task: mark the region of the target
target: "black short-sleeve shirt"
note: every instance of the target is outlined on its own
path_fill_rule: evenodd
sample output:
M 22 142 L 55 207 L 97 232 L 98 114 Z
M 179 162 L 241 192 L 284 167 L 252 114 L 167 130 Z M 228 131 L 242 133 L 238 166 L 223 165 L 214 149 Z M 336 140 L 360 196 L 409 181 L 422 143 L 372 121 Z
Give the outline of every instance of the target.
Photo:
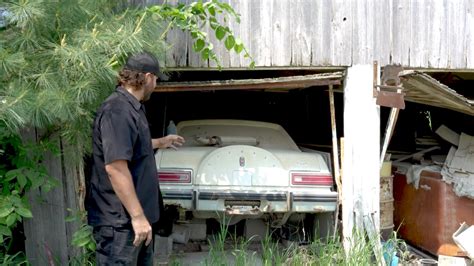
M 93 125 L 93 159 L 90 179 L 87 190 L 86 208 L 87 206 L 89 224 L 93 226 L 107 225 L 117 227 L 126 226 L 131 223 L 130 216 L 115 193 L 105 169 L 105 165 L 117 160 L 127 160 L 132 177 L 138 199 L 149 222 L 154 224 L 159 218 L 159 187 L 156 167 L 150 132 L 143 105 L 132 95 L 122 87 L 118 87 L 116 91 L 106 99 L 97 112 Z

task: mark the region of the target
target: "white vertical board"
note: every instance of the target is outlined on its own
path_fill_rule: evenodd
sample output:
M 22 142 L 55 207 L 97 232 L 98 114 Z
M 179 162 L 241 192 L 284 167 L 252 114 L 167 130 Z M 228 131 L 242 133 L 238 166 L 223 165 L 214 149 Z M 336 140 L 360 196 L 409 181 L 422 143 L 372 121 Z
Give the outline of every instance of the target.
M 272 54 L 271 63 L 272 66 L 289 66 L 291 63 L 291 51 L 289 48 L 291 47 L 290 32 L 290 20 L 291 22 L 290 11 L 291 6 L 290 4 L 290 0 L 272 0 L 271 35 L 271 44 L 272 42 L 271 50 Z
M 430 40 L 427 45 L 428 53 L 428 63 L 427 63 L 429 67 L 438 67 L 445 64 L 447 60 L 447 55 L 446 57 L 447 50 L 446 50 L 448 39 L 447 41 L 446 28 L 446 18 L 445 1 L 432 1 L 429 15 L 431 18 L 431 22 L 427 29 Z
M 188 40 L 189 34 L 182 31 L 178 29 L 173 29 L 168 32 L 166 39 L 166 42 L 169 46 L 166 54 L 165 63 L 166 67 L 181 67 L 187 65 L 188 47 Z
M 334 46 L 332 42 L 332 27 L 333 27 L 331 7 L 333 3 L 329 0 L 324 0 L 320 1 L 315 1 L 313 4 L 311 15 L 313 18 L 311 41 L 311 50 L 312 58 L 311 65 L 318 66 L 331 65 L 333 60 L 334 50 Z
M 331 30 L 330 34 L 331 40 L 331 59 L 332 57 L 331 65 L 338 66 L 348 66 L 352 64 L 352 22 L 353 18 L 352 13 L 352 9 L 353 1 L 337 0 L 332 0 L 331 11 L 330 9 L 331 17 Z M 326 40 L 321 38 L 318 42 L 326 42 Z M 322 6 L 322 13 L 326 12 Z M 321 50 L 323 53 L 328 51 Z
M 192 49 L 194 41 L 191 36 L 188 36 L 188 37 L 185 41 L 188 48 L 187 51 L 188 51 L 187 58 L 188 66 L 191 67 L 204 68 L 208 68 L 209 66 L 209 60 L 203 60 L 200 52 L 196 52 Z M 189 4 L 193 2 L 197 2 L 194 0 L 179 0 L 179 2 Z M 207 25 L 201 30 L 208 33 L 209 35 L 209 25 Z
M 374 2 L 370 1 L 362 0 L 353 0 L 352 12 L 353 16 L 352 25 L 352 52 L 353 62 L 359 64 L 369 64 L 373 62 L 374 58 L 374 7 L 373 9 Z
M 470 0 L 468 4 L 467 10 L 469 10 L 469 11 L 466 16 L 466 37 L 465 42 L 466 42 L 465 46 L 466 68 L 473 69 L 474 69 L 474 0 Z
M 164 65 L 167 67 L 175 67 L 186 66 L 187 64 L 188 49 L 186 41 L 189 34 L 182 31 L 178 29 L 172 29 L 165 35 L 165 40 L 168 46 L 166 53 Z M 142 1 L 142 4 L 147 6 L 154 5 L 162 5 L 166 0 L 149 0 L 147 1 Z M 181 2 L 185 2 L 186 1 L 172 0 L 167 0 L 167 4 L 174 6 Z M 167 23 L 163 23 L 164 30 L 168 25 Z
M 209 38 L 213 46 L 214 51 L 218 58 L 219 62 L 223 68 L 230 67 L 230 56 L 233 50 L 227 50 L 224 44 L 225 38 L 226 40 L 227 35 L 220 41 L 216 38 L 215 33 L 210 27 L 207 27 L 208 33 Z M 221 25 L 229 27 L 233 32 L 239 26 L 235 19 L 229 16 L 225 22 L 224 20 L 224 16 L 220 15 L 217 15 L 218 21 Z M 209 60 L 209 67 L 217 67 L 217 63 L 213 60 Z M 220 2 L 230 4 L 230 0 L 220 0 Z M 206 0 L 202 2 L 207 2 L 210 0 Z
M 391 25 L 392 19 L 390 15 L 392 11 L 390 6 L 391 1 L 374 1 L 373 6 L 374 21 L 373 24 L 373 60 L 376 60 L 380 66 L 382 66 L 390 64 L 390 56 L 392 41 L 391 34 L 392 36 L 392 30 Z
M 409 66 L 409 58 L 411 29 L 410 0 L 393 0 L 392 8 L 393 12 L 392 11 L 393 16 L 392 23 L 393 30 L 392 43 L 392 64 L 399 64 L 405 66 Z
M 265 67 L 270 66 L 287 67 L 330 66 L 346 66 L 354 64 L 370 64 L 376 59 L 380 65 L 393 64 L 400 64 L 406 67 L 469 69 L 474 68 L 474 0 L 432 0 L 428 1 L 414 0 L 392 0 L 384 1 L 360 0 L 223 0 L 231 5 L 241 16 L 241 25 L 231 22 L 231 28 L 247 47 L 254 58 L 257 66 Z M 192 51 L 192 42 L 185 33 L 172 32 L 167 41 L 174 46 L 168 53 L 166 66 L 175 66 L 208 67 L 208 63 L 201 60 L 200 56 Z M 240 55 L 236 55 L 226 50 L 222 44 L 216 43 L 216 51 L 224 67 L 239 67 L 246 68 L 251 61 Z M 163 0 L 142 0 L 144 4 Z M 194 0 L 178 0 L 189 3 Z M 141 2 L 137 0 L 129 1 L 135 3 Z M 216 66 L 211 61 L 210 66 Z
M 448 55 L 448 64 L 447 64 L 449 68 L 464 68 L 466 63 L 463 55 L 465 54 L 464 46 L 465 42 L 466 29 L 465 20 L 467 5 L 466 0 L 458 0 L 454 1 L 447 1 L 448 17 L 447 21 L 448 33 L 448 37 L 449 43 L 447 57 Z
M 428 38 L 428 24 L 429 26 L 431 21 L 429 16 L 431 7 L 430 1 L 411 0 L 410 6 L 411 26 L 411 30 L 408 42 L 409 42 L 410 50 L 409 49 L 410 66 L 415 67 L 421 67 L 427 65 L 428 59 L 427 43 L 429 42 Z
M 342 164 L 343 174 L 342 183 L 343 227 L 344 245 L 347 251 L 350 246 L 349 240 L 352 236 L 352 231 L 354 227 L 359 230 L 364 230 L 364 219 L 374 221 L 374 228 L 378 231 L 380 227 L 379 201 L 380 187 L 380 164 L 379 160 L 380 152 L 380 109 L 376 104 L 373 95 L 373 65 L 356 65 L 348 68 L 344 86 L 344 156 Z
M 232 19 L 232 25 L 231 29 L 236 37 L 241 39 L 243 41 L 244 45 L 248 45 L 248 32 L 247 30 L 249 17 L 248 16 L 248 2 L 244 2 L 239 0 L 230 0 L 229 4 L 236 12 L 240 14 L 241 23 L 236 23 L 235 19 Z M 232 51 L 229 55 L 229 61 L 230 59 L 229 65 L 232 67 L 245 67 L 243 63 L 243 57 L 242 53 L 238 54 Z
M 291 53 L 291 62 L 292 66 L 307 66 L 311 65 L 312 35 L 314 31 L 313 27 L 314 23 L 314 18 L 313 14 L 314 10 L 313 5 L 314 1 L 308 0 L 295 0 L 291 1 L 290 12 L 290 23 Z
M 251 54 L 254 58 L 256 66 L 270 66 L 271 64 L 272 53 L 271 49 L 273 45 L 271 42 L 271 28 L 272 0 L 261 0 L 257 1 L 250 1 L 250 22 L 248 30 L 250 33 L 250 41 L 249 45 Z

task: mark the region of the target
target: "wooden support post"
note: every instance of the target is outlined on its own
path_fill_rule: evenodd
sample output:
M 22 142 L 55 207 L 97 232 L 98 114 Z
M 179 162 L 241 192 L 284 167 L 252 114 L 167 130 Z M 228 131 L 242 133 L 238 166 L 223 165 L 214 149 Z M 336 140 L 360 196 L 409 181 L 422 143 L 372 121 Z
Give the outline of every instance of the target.
M 373 70 L 372 65 L 357 65 L 348 68 L 344 86 L 344 158 L 342 163 L 344 176 L 342 188 L 344 246 L 347 253 L 351 247 L 353 229 L 367 232 L 371 238 L 379 231 L 380 225 L 379 203 L 380 185 L 380 160 L 380 110 L 373 95 Z M 364 221 L 371 221 L 372 226 L 364 226 Z
M 388 119 L 383 142 L 381 155 L 380 158 L 380 167 L 382 167 L 382 164 L 384 160 L 387 149 L 394 131 L 398 116 L 399 112 L 399 108 L 391 108 L 391 111 Z
M 330 114 L 331 119 L 332 137 L 333 162 L 334 164 L 334 177 L 336 181 L 336 185 L 338 190 L 338 200 L 335 215 L 334 234 L 337 234 L 338 216 L 340 201 L 341 188 L 340 183 L 340 173 L 339 154 L 337 134 L 336 123 L 335 113 L 334 94 L 333 87 L 332 83 L 329 87 Z

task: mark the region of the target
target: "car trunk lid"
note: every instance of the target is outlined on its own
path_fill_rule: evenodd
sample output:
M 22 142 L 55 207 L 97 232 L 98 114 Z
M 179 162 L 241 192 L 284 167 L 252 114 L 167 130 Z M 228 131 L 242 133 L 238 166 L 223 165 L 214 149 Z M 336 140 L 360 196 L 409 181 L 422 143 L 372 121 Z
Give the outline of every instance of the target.
M 256 147 L 244 145 L 232 145 L 214 150 L 204 158 L 195 176 L 195 184 L 199 185 L 218 186 L 288 186 L 289 182 L 288 177 L 288 171 L 282 167 L 280 160 L 271 153 L 263 149 Z

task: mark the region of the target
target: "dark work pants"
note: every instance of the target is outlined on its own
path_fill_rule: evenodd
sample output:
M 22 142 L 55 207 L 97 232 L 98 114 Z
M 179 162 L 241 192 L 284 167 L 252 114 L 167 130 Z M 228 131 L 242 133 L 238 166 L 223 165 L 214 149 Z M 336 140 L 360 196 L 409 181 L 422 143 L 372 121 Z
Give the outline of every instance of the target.
M 131 266 L 140 265 L 153 266 L 153 240 L 147 247 L 144 242 L 140 246 L 136 247 L 133 245 L 134 233 L 132 228 L 116 228 L 109 226 L 99 226 L 94 228 L 93 234 L 97 245 L 96 252 L 96 262 L 98 266 L 107 265 L 124 265 Z

